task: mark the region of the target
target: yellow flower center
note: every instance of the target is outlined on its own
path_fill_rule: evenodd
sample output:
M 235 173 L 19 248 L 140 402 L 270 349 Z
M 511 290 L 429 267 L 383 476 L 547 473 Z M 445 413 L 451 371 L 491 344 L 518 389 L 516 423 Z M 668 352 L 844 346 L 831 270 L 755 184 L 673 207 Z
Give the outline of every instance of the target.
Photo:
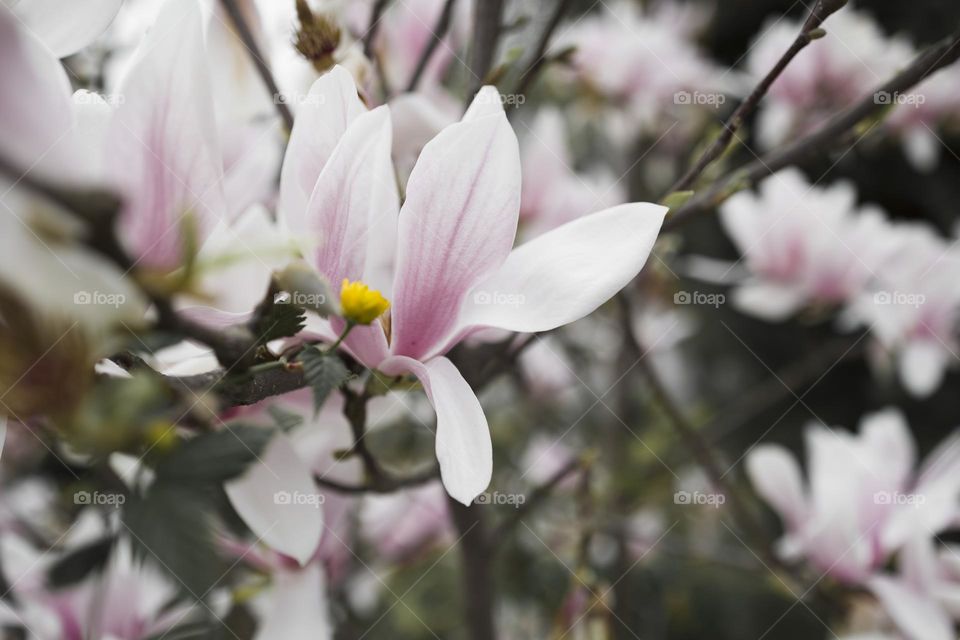
M 341 311 L 345 320 L 358 324 L 368 325 L 384 313 L 390 307 L 389 302 L 379 291 L 370 289 L 365 283 L 359 281 L 351 283 L 346 277 L 342 284 L 340 300 Z

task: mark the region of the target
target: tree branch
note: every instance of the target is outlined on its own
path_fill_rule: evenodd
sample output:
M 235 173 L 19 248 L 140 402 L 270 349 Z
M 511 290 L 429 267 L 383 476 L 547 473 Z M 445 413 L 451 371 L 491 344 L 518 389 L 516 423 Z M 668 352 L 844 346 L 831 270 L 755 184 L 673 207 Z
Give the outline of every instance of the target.
M 474 26 L 468 68 L 471 74 L 466 99 L 468 106 L 473 97 L 483 84 L 493 64 L 501 31 L 504 8 L 504 0 L 483 0 L 474 3 Z
M 221 0 L 222 5 L 234 25 L 243 44 L 248 51 L 252 61 L 266 87 L 271 94 L 274 103 L 287 131 L 291 131 L 293 124 L 293 116 L 288 106 L 280 97 L 280 91 L 269 67 L 265 61 L 263 55 L 255 38 L 240 9 L 235 0 Z
M 530 85 L 536 78 L 546 62 L 546 52 L 552 36 L 564 15 L 572 4 L 571 0 L 556 0 L 553 12 L 538 39 L 533 54 L 529 57 L 530 62 L 519 78 L 513 93 L 519 95 L 524 94 Z
M 521 505 L 514 509 L 510 516 L 502 521 L 495 529 L 491 539 L 496 540 L 502 540 L 513 531 L 523 518 L 535 509 L 542 502 L 565 480 L 576 472 L 587 467 L 590 463 L 581 456 L 570 461 L 558 470 L 542 484 L 534 489 L 527 500 Z
M 487 534 L 486 520 L 482 505 L 465 506 L 452 498 L 448 498 L 451 519 L 459 534 L 459 542 L 463 563 L 463 597 L 465 610 L 464 614 L 468 636 L 472 640 L 495 640 L 496 636 L 493 619 L 493 583 L 490 540 Z
M 363 51 L 366 58 L 373 60 L 373 44 L 380 25 L 381 18 L 383 13 L 389 4 L 391 0 L 377 0 L 373 6 L 368 26 L 363 38 Z
M 697 179 L 709 165 L 722 155 L 729 145 L 735 133 L 743 124 L 746 119 L 757 107 L 772 85 L 795 57 L 815 39 L 816 32 L 827 17 L 842 7 L 847 0 L 818 0 L 794 41 L 773 67 L 734 112 L 724 124 L 723 130 L 717 138 L 706 150 L 695 164 L 670 189 L 668 193 L 687 190 L 693 186 Z
M 414 92 L 434 52 L 446 35 L 452 21 L 453 10 L 457 0 L 446 0 L 441 13 L 435 25 L 432 30 L 432 36 L 424 48 L 418 61 L 407 87 L 407 92 Z
M 732 172 L 708 189 L 696 195 L 674 211 L 664 224 L 662 230 L 666 232 L 674 230 L 694 217 L 714 209 L 745 184 L 752 184 L 782 168 L 796 164 L 807 157 L 836 146 L 862 121 L 883 111 L 889 106 L 876 99 L 876 95 L 882 92 L 892 94 L 907 91 L 937 71 L 955 62 L 960 56 L 960 29 L 952 35 L 918 55 L 909 66 L 852 106 L 836 114 L 814 132 L 801 138 L 779 150 L 770 152 L 758 160 Z

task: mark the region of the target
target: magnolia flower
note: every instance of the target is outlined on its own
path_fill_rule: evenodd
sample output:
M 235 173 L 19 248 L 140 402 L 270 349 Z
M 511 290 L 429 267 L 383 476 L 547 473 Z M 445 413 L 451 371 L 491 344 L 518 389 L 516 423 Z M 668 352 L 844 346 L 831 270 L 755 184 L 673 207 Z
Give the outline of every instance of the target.
M 121 240 L 140 266 L 167 271 L 180 267 L 191 248 L 199 245 L 226 212 L 222 158 L 218 142 L 199 6 L 192 0 L 166 1 L 112 101 L 88 92 L 79 92 L 71 98 L 68 80 L 58 62 L 0 7 L 0 27 L 5 54 L 4 90 L 0 92 L 4 152 L 24 167 L 66 183 L 96 184 L 113 190 L 124 199 L 119 222 Z
M 720 212 L 723 225 L 744 258 L 752 275 L 734 291 L 734 303 L 745 312 L 770 320 L 783 320 L 808 304 L 842 305 L 861 293 L 873 277 L 878 266 L 894 249 L 894 235 L 880 209 L 868 206 L 856 207 L 856 190 L 848 183 L 842 182 L 823 188 L 811 185 L 797 169 L 785 169 L 763 181 L 757 194 L 747 191 L 736 194 L 723 204 Z
M 519 214 L 520 170 L 517 143 L 494 88 L 483 88 L 461 121 L 447 127 L 424 147 L 408 181 L 405 201 L 397 219 L 397 197 L 390 159 L 391 126 L 387 106 L 365 111 L 349 73 L 336 67 L 310 90 L 320 97 L 314 110 L 301 112 L 292 132 L 281 176 L 281 217 L 299 243 L 303 256 L 328 282 L 364 281 L 384 293 L 391 303 L 389 322 L 354 328 L 340 346 L 364 365 L 390 376 L 412 374 L 420 380 L 437 413 L 436 451 L 445 488 L 458 501 L 468 505 L 488 484 L 492 473 L 492 449 L 487 422 L 476 396 L 445 353 L 457 343 L 484 327 L 523 332 L 546 331 L 588 315 L 637 275 L 652 247 L 666 211 L 663 206 L 635 203 L 611 208 L 564 225 L 512 251 Z M 331 341 L 343 332 L 343 320 L 335 319 L 316 330 Z M 500 304 L 503 294 L 523 304 Z
M 956 637 L 954 630 L 954 622 L 960 619 L 960 550 L 954 545 L 945 545 L 938 551 L 931 536 L 921 534 L 910 539 L 899 554 L 899 574 L 895 576 L 884 574 L 877 574 L 868 581 L 867 586 L 872 591 L 905 638 L 920 640 L 950 640 Z
M 19 537 L 8 533 L 0 543 L 4 577 L 15 597 L 16 605 L 0 607 L 0 623 L 7 625 L 23 625 L 29 640 L 82 640 L 86 638 L 101 638 L 113 640 L 144 640 L 168 632 L 179 625 L 190 621 L 194 608 L 186 604 L 170 605 L 178 595 L 178 587 L 157 569 L 135 558 L 127 541 L 120 541 L 114 547 L 103 572 L 91 574 L 80 583 L 60 588 L 46 585 L 46 573 L 62 555 L 60 550 L 41 552 Z M 99 516 L 89 510 L 81 513 L 73 527 L 61 540 L 66 551 L 74 550 L 96 540 L 103 532 Z
M 31 32 L 58 58 L 66 57 L 84 48 L 104 32 L 117 14 L 122 4 L 122 0 L 88 0 L 80 3 L 75 0 L 4 0 L 6 4 L 26 27 Z
M 771 87 L 760 112 L 758 123 L 758 137 L 764 147 L 773 148 L 820 125 L 832 114 L 871 94 L 883 83 L 899 71 L 915 54 L 913 45 L 903 37 L 886 35 L 869 13 L 845 7 L 829 17 L 824 26 L 827 35 L 813 43 L 782 72 Z M 933 76 L 911 91 L 904 93 L 877 93 L 874 99 L 893 108 L 885 124 L 900 139 L 908 158 L 916 168 L 927 171 L 936 165 L 941 144 L 932 128 L 955 119 L 960 100 L 955 89 L 957 73 L 952 69 Z M 802 26 L 797 21 L 780 19 L 762 29 L 761 35 L 751 47 L 747 60 L 748 72 L 756 79 L 762 78 L 790 46 Z
M 890 559 L 891 554 L 916 535 L 930 536 L 945 529 L 956 521 L 960 494 L 960 449 L 956 433 L 930 453 L 921 467 L 915 471 L 915 447 L 903 416 L 895 410 L 889 409 L 863 418 L 859 435 L 814 424 L 806 429 L 806 443 L 808 460 L 806 485 L 794 456 L 786 448 L 776 445 L 759 445 L 747 455 L 746 470 L 757 492 L 781 516 L 786 532 L 779 544 L 779 552 L 787 559 L 804 558 L 819 570 L 847 583 L 863 583 Z
M 653 127 L 668 113 L 678 107 L 685 109 L 694 104 L 716 107 L 726 101 L 723 92 L 734 90 L 738 81 L 732 76 L 718 69 L 698 48 L 694 41 L 694 31 L 703 21 L 703 14 L 672 2 L 660 2 L 653 10 L 644 11 L 636 3 L 620 2 L 611 5 L 604 2 L 604 10 L 587 15 L 562 32 L 554 47 L 558 51 L 569 46 L 575 46 L 571 61 L 579 79 L 605 97 L 627 106 L 635 119 L 640 121 L 642 126 Z
M 867 325 L 881 346 L 895 356 L 899 376 L 907 390 L 916 396 L 923 397 L 932 393 L 939 387 L 947 368 L 955 361 L 959 346 L 956 329 L 960 311 L 960 285 L 956 277 L 960 256 L 953 242 L 942 238 L 929 227 L 913 224 L 898 224 L 894 230 L 897 246 L 896 252 L 876 266 L 877 276 L 875 286 L 857 299 L 848 316 L 855 323 Z

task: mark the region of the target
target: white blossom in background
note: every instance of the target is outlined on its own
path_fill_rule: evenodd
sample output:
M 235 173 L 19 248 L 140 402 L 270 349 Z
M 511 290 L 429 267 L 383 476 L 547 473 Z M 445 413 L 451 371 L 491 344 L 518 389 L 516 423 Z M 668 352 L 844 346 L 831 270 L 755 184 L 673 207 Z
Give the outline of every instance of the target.
M 761 182 L 756 193 L 749 191 L 738 192 L 721 206 L 720 213 L 723 226 L 741 254 L 751 275 L 733 291 L 733 303 L 744 312 L 772 321 L 784 320 L 808 305 L 843 306 L 860 294 L 877 275 L 878 266 L 894 251 L 896 238 L 885 216 L 878 207 L 857 205 L 855 188 L 850 183 L 840 182 L 827 186 L 811 185 L 798 169 L 785 169 Z
M 960 261 L 960 253 L 955 240 L 942 237 L 927 225 L 900 223 L 892 231 L 897 250 L 875 266 L 876 276 L 872 287 L 856 300 L 850 311 L 850 319 L 869 328 L 879 345 L 894 358 L 899 378 L 908 391 L 919 397 L 928 396 L 938 388 L 948 368 L 955 366 L 960 348 L 957 323 L 960 318 L 960 283 L 957 278 Z
M 889 409 L 863 417 L 858 434 L 814 423 L 805 430 L 807 457 L 805 478 L 794 455 L 782 445 L 758 444 L 746 456 L 746 470 L 756 491 L 780 516 L 785 531 L 777 550 L 787 560 L 805 560 L 819 571 L 847 584 L 868 584 L 873 575 L 888 562 L 895 552 L 917 536 L 932 536 L 955 526 L 960 512 L 960 446 L 957 433 L 947 438 L 916 467 L 916 447 L 904 416 L 897 410 Z
M 620 1 L 608 3 L 559 32 L 558 38 L 550 50 L 559 51 L 568 46 L 575 46 L 572 62 L 577 79 L 594 92 L 627 110 L 634 128 L 643 131 L 668 126 L 678 120 L 673 114 L 695 107 L 712 110 L 726 102 L 726 93 L 735 90 L 739 84 L 737 77 L 713 63 L 699 48 L 695 41 L 697 27 L 705 22 L 705 14 L 688 3 L 661 2 L 644 11 L 638 3 Z

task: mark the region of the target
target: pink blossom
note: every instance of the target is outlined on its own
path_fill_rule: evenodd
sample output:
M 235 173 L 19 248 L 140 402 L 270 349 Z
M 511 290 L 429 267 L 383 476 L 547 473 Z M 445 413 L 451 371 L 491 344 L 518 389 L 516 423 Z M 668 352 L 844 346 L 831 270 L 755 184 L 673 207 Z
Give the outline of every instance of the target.
M 863 418 L 859 435 L 814 423 L 805 432 L 808 461 L 806 483 L 795 458 L 784 446 L 765 444 L 757 446 L 747 456 L 746 469 L 756 491 L 780 516 L 786 529 L 778 550 L 786 559 L 805 559 L 822 572 L 846 583 L 862 583 L 889 560 L 893 553 L 916 535 L 933 535 L 953 525 L 957 517 L 960 492 L 960 450 L 956 433 L 946 440 L 915 470 L 915 446 L 903 416 L 897 410 L 889 409 Z
M 392 301 L 390 332 L 380 325 L 355 328 L 342 347 L 365 365 L 389 375 L 412 374 L 419 378 L 438 415 L 436 449 L 444 484 L 450 494 L 466 505 L 487 486 L 492 470 L 492 449 L 485 416 L 475 395 L 445 353 L 458 342 L 484 327 L 524 332 L 552 329 L 590 313 L 633 278 L 645 262 L 665 213 L 665 207 L 638 203 L 615 207 L 564 225 L 512 251 L 519 213 L 520 171 L 517 143 L 494 88 L 482 89 L 461 121 L 445 128 L 424 147 L 408 181 L 405 201 L 398 217 L 394 175 L 390 162 L 391 123 L 386 106 L 366 112 L 348 73 L 336 68 L 310 89 L 324 96 L 314 113 L 302 113 L 294 127 L 281 175 L 281 216 L 300 244 L 303 255 L 328 281 L 363 280 L 385 292 Z M 343 324 L 335 319 L 325 332 L 330 340 L 342 331 Z M 522 304 L 489 304 L 503 294 Z

